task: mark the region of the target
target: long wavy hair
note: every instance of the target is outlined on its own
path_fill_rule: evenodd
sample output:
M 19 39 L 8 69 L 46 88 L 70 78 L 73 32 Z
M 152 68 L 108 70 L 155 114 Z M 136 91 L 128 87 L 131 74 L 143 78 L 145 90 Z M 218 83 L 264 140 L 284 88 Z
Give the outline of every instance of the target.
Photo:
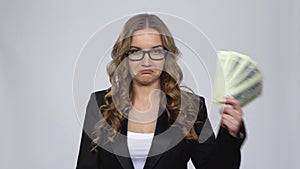
M 162 20 L 155 15 L 149 14 L 138 14 L 129 19 L 125 24 L 122 31 L 114 45 L 111 53 L 112 61 L 107 66 L 107 72 L 112 86 L 108 91 L 104 98 L 104 103 L 100 108 L 101 117 L 104 116 L 96 124 L 94 133 L 96 138 L 92 142 L 95 148 L 103 138 L 100 137 L 106 135 L 108 137 L 103 140 L 109 141 L 113 141 L 116 134 L 120 131 L 120 127 L 124 119 L 128 117 L 128 114 L 132 106 L 131 102 L 134 94 L 132 92 L 132 77 L 131 77 L 126 59 L 126 53 L 130 48 L 132 36 L 136 31 L 148 28 L 154 29 L 160 33 L 163 46 L 169 53 L 165 61 L 164 69 L 160 77 L 161 90 L 166 94 L 166 108 L 168 116 L 169 125 L 176 125 L 180 127 L 186 139 L 190 139 L 197 140 L 197 135 L 193 127 L 199 108 L 199 99 L 195 102 L 198 97 L 194 97 L 181 89 L 180 86 L 183 76 L 182 70 L 177 63 L 180 52 L 176 46 L 173 38 L 169 30 Z M 177 123 L 175 124 L 175 119 Z

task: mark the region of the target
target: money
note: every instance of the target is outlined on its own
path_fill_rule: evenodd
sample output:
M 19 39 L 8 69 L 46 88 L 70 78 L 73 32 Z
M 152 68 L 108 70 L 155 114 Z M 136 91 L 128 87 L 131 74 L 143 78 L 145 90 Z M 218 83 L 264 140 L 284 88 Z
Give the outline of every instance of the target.
M 213 98 L 214 103 L 222 103 L 226 97 L 232 97 L 239 100 L 241 106 L 243 107 L 249 103 L 262 94 L 263 84 L 263 75 L 256 62 L 253 61 L 249 56 L 233 51 L 219 51 L 218 53 L 219 59 L 219 63 L 217 69 L 215 84 L 215 88 Z M 225 84 L 220 84 L 218 79 L 224 79 Z

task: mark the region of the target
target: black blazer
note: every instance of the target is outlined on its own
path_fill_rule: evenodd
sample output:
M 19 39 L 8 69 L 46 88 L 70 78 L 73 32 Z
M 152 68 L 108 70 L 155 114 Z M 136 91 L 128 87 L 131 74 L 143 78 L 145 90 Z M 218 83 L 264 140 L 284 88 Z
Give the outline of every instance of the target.
M 245 129 L 243 124 L 240 130 L 242 138 L 236 138 L 231 136 L 225 128 L 220 127 L 217 138 L 216 139 L 209 122 L 204 131 L 203 123 L 195 123 L 194 127 L 197 134 L 207 138 L 200 143 L 196 141 L 189 141 L 183 139 L 173 147 L 167 147 L 172 144 L 172 136 L 169 136 L 162 140 L 154 138 L 149 153 L 162 149 L 167 151 L 160 154 L 156 154 L 147 158 L 144 169 L 187 169 L 187 162 L 191 159 L 196 169 L 232 169 L 239 168 L 241 156 L 240 153 L 240 148 L 245 138 Z M 122 139 L 118 134 L 115 138 L 121 138 L 113 143 L 107 143 L 105 147 L 98 146 L 96 151 L 91 151 L 91 142 L 95 137 L 93 133 L 94 127 L 99 118 L 99 108 L 103 103 L 105 95 L 107 91 L 97 91 L 99 92 L 92 93 L 87 107 L 79 152 L 76 169 L 134 169 L 134 167 L 129 154 L 126 137 Z M 157 135 L 167 130 L 170 126 L 168 122 L 167 113 L 163 112 L 157 120 L 157 123 L 154 135 Z M 204 100 L 201 96 L 203 103 L 203 107 L 199 110 L 196 122 L 199 121 L 205 121 L 207 117 L 207 111 L 205 105 Z M 126 117 L 121 126 L 120 134 L 127 135 L 127 127 L 128 121 Z M 118 154 L 120 151 L 128 155 L 127 157 Z

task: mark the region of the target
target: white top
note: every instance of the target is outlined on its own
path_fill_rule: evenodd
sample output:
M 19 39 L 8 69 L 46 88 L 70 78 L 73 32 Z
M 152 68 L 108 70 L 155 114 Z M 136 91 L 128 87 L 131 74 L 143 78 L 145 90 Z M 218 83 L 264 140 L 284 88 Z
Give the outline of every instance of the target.
M 154 133 L 138 133 L 127 131 L 127 139 L 129 152 L 135 169 L 143 169 L 151 146 Z

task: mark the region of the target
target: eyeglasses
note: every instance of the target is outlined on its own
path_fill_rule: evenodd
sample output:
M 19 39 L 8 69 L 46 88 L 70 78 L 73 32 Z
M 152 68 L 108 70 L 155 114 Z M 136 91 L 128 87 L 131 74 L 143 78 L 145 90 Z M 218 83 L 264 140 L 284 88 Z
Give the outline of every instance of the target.
M 161 60 L 165 58 L 168 52 L 168 51 L 164 49 L 159 48 L 157 49 L 151 49 L 146 51 L 144 50 L 139 50 L 133 49 L 135 50 L 130 50 L 125 53 L 126 55 L 129 59 L 130 60 L 135 61 L 139 61 L 143 59 L 146 53 L 147 53 L 150 58 L 150 59 L 155 60 Z

